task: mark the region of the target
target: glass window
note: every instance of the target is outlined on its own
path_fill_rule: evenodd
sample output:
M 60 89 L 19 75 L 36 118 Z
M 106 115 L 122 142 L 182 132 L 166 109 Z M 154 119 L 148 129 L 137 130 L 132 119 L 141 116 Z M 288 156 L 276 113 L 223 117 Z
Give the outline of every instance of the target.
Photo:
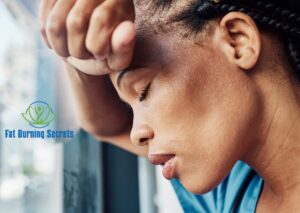
M 18 134 L 18 129 L 27 130 L 31 129 L 24 119 L 22 115 L 30 104 L 36 100 L 42 99 L 55 108 L 55 92 L 52 79 L 44 75 L 46 72 L 54 74 L 52 69 L 54 65 L 52 58 L 48 53 L 50 52 L 44 49 L 39 38 L 38 23 L 35 14 L 37 1 L 10 1 L 0 1 L 0 73 L 0 128 L 1 132 L 0 137 L 0 212 L 5 212 L 16 213 L 27 212 L 34 213 L 61 212 L 62 189 L 61 191 L 62 177 L 61 173 L 62 167 L 62 145 L 51 139 L 32 138 L 28 139 L 9 138 L 8 135 Z M 55 127 L 54 121 L 52 126 Z M 48 66 L 44 66 L 46 62 Z

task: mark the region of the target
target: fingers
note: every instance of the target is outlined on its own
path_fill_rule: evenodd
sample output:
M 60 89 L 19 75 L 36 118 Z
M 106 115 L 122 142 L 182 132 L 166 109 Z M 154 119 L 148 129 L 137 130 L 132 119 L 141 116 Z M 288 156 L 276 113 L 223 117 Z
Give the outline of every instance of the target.
M 86 39 L 86 47 L 96 58 L 101 60 L 108 57 L 110 53 L 110 43 L 111 35 L 116 26 L 120 23 L 123 18 L 121 15 L 118 15 L 117 7 L 113 7 L 105 2 L 99 6 L 94 10 L 90 20 L 90 23 Z M 110 3 L 109 1 L 106 2 Z
M 46 34 L 46 26 L 47 18 L 56 1 L 57 0 L 42 0 L 40 5 L 39 14 L 39 24 L 40 32 L 44 41 L 49 48 L 51 48 L 51 47 Z
M 108 59 L 108 66 L 113 70 L 121 70 L 127 67 L 130 63 L 131 62 L 134 48 L 136 32 L 134 24 L 130 21 L 125 21 L 120 24 L 117 27 L 113 33 L 111 41 L 112 49 L 112 53 L 110 57 Z
M 68 48 L 70 55 L 79 59 L 84 59 L 91 58 L 92 54 L 88 51 L 85 45 L 86 35 L 88 29 L 90 17 L 93 11 L 96 6 L 101 4 L 104 0 L 77 0 L 74 6 L 67 17 L 66 23 L 67 31 L 67 38 Z
M 133 23 L 134 19 L 134 6 L 132 1 L 106 0 L 42 0 L 40 11 L 41 29 L 42 36 L 47 45 L 52 49 L 67 62 L 73 65 L 78 69 L 89 74 L 102 74 L 114 70 L 119 70 L 128 66 L 132 57 L 135 40 L 135 28 Z
M 46 24 L 46 31 L 47 39 L 50 45 L 59 56 L 65 57 L 69 56 L 69 53 L 67 43 L 66 17 L 73 6 L 76 0 L 57 0 L 48 17 Z
M 124 21 L 115 28 L 112 35 L 111 41 L 112 42 L 108 41 L 108 45 L 111 44 L 112 50 L 111 54 L 109 55 L 107 59 L 101 60 L 96 60 L 92 59 L 84 60 L 73 57 L 68 57 L 67 60 L 68 63 L 73 65 L 76 68 L 87 74 L 94 75 L 102 75 L 110 73 L 114 70 L 120 70 L 126 68 L 130 63 L 132 58 L 134 47 L 136 33 L 134 24 L 129 21 Z

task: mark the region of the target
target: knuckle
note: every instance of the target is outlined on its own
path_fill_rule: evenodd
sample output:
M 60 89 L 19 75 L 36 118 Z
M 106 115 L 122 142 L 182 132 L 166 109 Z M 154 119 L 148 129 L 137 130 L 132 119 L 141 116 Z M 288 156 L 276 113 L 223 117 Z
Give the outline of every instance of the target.
M 92 15 L 92 20 L 99 26 L 104 27 L 108 27 L 113 18 L 113 14 L 111 9 L 102 8 L 100 9 L 96 9 Z
M 69 31 L 78 31 L 80 32 L 86 29 L 87 25 L 86 26 L 87 19 L 85 15 L 81 13 L 77 14 L 74 13 L 70 13 L 67 18 L 66 24 Z
M 46 32 L 52 35 L 57 36 L 61 34 L 61 32 L 65 31 L 65 24 L 63 20 L 58 16 L 54 15 L 50 17 L 47 23 L 47 25 Z

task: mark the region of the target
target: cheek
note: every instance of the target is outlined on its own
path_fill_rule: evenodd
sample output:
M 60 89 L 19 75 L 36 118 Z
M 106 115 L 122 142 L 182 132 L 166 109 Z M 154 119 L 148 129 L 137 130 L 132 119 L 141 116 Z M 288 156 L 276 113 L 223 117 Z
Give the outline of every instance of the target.
M 189 154 L 183 153 L 182 162 L 178 166 L 181 171 L 179 175 L 184 185 L 192 191 L 199 193 L 203 193 L 209 191 L 222 181 L 236 162 L 245 155 L 251 146 L 255 146 L 255 137 L 258 133 L 259 119 L 260 106 L 259 98 L 255 90 L 248 81 L 241 76 L 240 81 L 231 82 L 230 86 L 228 86 L 220 90 L 220 88 L 215 88 L 215 93 L 213 93 L 205 110 L 206 114 L 200 117 L 199 129 L 194 147 L 190 150 Z
M 188 79 L 174 80 L 163 88 L 152 103 L 155 109 L 152 109 L 152 120 L 155 131 L 157 146 L 161 147 L 165 150 L 176 153 L 177 159 L 177 170 L 179 179 L 188 190 L 197 193 L 204 193 L 214 188 L 229 172 L 235 162 L 243 157 L 248 149 L 255 144 L 255 137 L 258 131 L 258 120 L 260 109 L 260 104 L 259 97 L 255 89 L 247 77 L 241 73 L 237 73 L 231 72 L 231 77 L 219 70 L 219 75 L 202 74 L 200 78 L 192 78 Z
M 146 104 L 147 110 L 147 119 L 154 130 L 156 138 L 155 139 L 161 144 L 170 146 L 169 141 L 179 141 L 186 140 L 189 136 L 190 132 L 189 128 L 192 122 L 195 122 L 195 114 L 199 113 L 198 107 L 194 105 L 194 100 L 190 93 L 191 89 L 184 79 L 177 79 L 170 77 L 168 80 L 160 79 L 156 81 L 152 84 L 150 94 L 149 103 Z

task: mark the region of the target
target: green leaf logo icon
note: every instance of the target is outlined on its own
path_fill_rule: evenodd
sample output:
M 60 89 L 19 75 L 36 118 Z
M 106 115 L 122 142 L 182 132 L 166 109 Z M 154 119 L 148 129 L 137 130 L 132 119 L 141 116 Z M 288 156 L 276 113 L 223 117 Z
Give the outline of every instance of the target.
M 23 118 L 32 126 L 36 128 L 42 128 L 46 127 L 55 119 L 56 115 L 56 113 L 54 113 L 50 105 L 45 102 L 41 101 L 35 101 L 37 102 L 33 102 L 27 109 L 25 113 L 22 113 Z

